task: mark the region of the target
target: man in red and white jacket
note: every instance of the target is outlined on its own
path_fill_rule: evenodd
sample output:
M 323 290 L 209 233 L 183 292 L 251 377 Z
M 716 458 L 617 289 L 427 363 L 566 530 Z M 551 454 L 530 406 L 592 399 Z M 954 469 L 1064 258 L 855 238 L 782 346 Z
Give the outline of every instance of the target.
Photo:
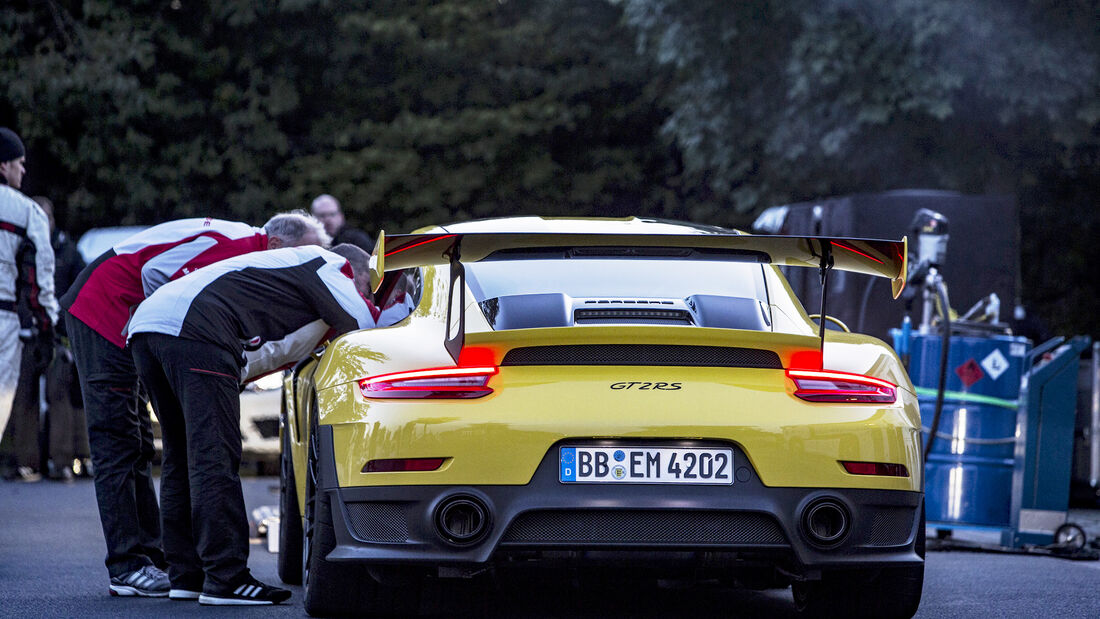
M 150 467 L 155 454 L 150 418 L 136 397 L 137 376 L 132 356 L 126 348 L 127 328 L 133 310 L 160 286 L 213 263 L 239 255 L 275 248 L 329 243 L 320 221 L 300 211 L 275 215 L 260 229 L 244 223 L 205 218 L 177 220 L 154 226 L 119 243 L 88 265 L 61 300 L 84 400 L 99 512 L 108 550 L 106 559 L 112 595 L 167 597 L 169 586 L 162 547 L 160 515 Z

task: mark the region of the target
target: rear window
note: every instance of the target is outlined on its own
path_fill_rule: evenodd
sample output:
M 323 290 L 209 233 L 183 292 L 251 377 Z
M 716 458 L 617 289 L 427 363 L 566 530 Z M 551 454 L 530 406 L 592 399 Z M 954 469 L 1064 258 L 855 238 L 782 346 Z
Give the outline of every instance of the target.
M 761 331 L 770 329 L 771 323 L 762 264 L 718 259 L 677 259 L 665 257 L 575 257 L 554 259 L 491 260 L 465 264 L 467 284 L 491 327 L 498 330 L 584 325 L 637 324 L 710 327 Z
M 682 299 L 696 295 L 707 295 L 756 299 L 766 303 L 767 299 L 761 264 L 720 260 L 690 260 L 635 258 L 574 258 L 570 259 L 496 260 L 465 264 L 467 281 L 478 302 L 500 297 L 544 293 L 563 293 L 574 298 L 665 298 Z

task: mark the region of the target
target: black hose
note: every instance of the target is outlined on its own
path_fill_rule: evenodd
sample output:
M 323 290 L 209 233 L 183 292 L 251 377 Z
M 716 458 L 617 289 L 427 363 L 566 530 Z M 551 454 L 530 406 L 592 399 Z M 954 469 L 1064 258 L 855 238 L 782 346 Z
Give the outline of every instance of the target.
M 930 454 L 937 434 L 941 418 L 945 394 L 947 366 L 951 332 L 950 308 L 946 288 L 941 278 L 936 278 L 935 291 L 940 301 L 943 333 L 941 343 L 940 367 L 936 401 L 932 424 L 923 454 L 923 460 L 926 464 Z
M 869 277 L 862 296 L 859 312 L 856 331 L 862 333 L 865 331 L 864 326 L 864 321 L 867 308 L 869 301 L 870 295 L 875 283 L 879 278 L 877 277 Z

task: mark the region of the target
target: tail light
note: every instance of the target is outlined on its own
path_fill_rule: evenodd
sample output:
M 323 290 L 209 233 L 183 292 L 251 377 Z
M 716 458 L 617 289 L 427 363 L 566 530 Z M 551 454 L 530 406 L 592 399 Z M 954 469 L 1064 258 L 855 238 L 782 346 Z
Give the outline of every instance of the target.
M 359 381 L 360 391 L 364 397 L 372 399 L 403 398 L 428 398 L 435 399 L 458 398 L 478 398 L 490 394 L 493 390 L 488 385 L 489 378 L 499 372 L 496 366 L 483 366 L 481 367 L 449 367 L 400 372 L 367 377 Z
M 804 400 L 814 402 L 853 403 L 894 403 L 896 399 L 896 385 L 884 380 L 868 376 L 835 371 L 819 370 L 787 369 L 786 374 L 794 382 L 796 389 L 793 395 Z

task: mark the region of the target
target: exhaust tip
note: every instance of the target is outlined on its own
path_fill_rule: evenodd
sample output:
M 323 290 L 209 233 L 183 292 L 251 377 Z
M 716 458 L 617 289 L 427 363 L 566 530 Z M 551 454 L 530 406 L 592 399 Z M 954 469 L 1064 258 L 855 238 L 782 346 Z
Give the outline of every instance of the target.
M 436 510 L 435 517 L 435 524 L 438 534 L 444 541 L 457 546 L 468 546 L 481 541 L 489 531 L 490 519 L 488 508 L 478 499 L 472 496 L 460 495 L 451 497 L 440 503 Z
M 851 517 L 844 505 L 835 499 L 823 498 L 811 502 L 803 511 L 801 521 L 803 534 L 813 545 L 824 548 L 836 546 L 845 540 L 850 530 Z

